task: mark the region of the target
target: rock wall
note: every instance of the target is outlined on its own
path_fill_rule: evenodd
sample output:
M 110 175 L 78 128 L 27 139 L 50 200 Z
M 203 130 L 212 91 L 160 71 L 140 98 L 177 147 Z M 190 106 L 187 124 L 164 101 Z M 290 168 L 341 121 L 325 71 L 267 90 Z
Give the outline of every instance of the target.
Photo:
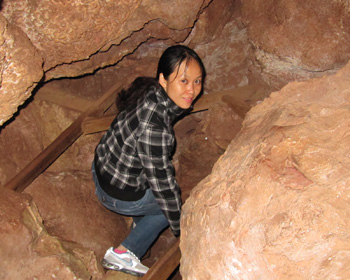
M 1 253 L 1 264 L 0 279 L 7 279 L 101 279 L 103 276 L 103 270 L 97 264 L 96 256 L 90 251 L 78 244 L 60 239 L 51 235 L 46 231 L 37 208 L 28 194 L 19 194 L 12 191 L 0 188 L 0 223 Z
M 262 78 L 277 89 L 292 80 L 310 78 L 316 76 L 333 73 L 346 64 L 350 57 L 350 25 L 349 2 L 336 0 L 326 1 L 318 0 L 314 1 L 290 0 L 277 1 L 271 0 L 250 0 L 242 2 L 242 20 L 247 27 L 248 36 L 252 45 L 256 59 L 254 63 Z
M 180 244 L 182 254 L 180 270 L 184 280 L 200 279 L 348 279 L 350 268 L 350 171 L 350 136 L 349 132 L 350 122 L 350 62 L 333 76 L 296 83 L 291 83 L 250 110 L 237 137 L 231 142 L 225 153 L 216 163 L 211 174 L 200 182 L 191 193 L 184 206 L 181 223 L 182 234 Z

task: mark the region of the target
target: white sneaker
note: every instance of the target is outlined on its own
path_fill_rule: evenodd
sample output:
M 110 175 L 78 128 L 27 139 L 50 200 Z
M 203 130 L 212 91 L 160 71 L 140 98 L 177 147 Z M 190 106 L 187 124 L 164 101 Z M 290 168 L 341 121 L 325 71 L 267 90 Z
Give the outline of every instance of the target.
M 142 276 L 147 273 L 147 272 L 149 268 L 143 265 L 140 261 L 133 253 L 128 250 L 124 253 L 119 254 L 115 252 L 113 247 L 112 247 L 107 250 L 103 259 L 101 263 L 104 268 L 109 269 L 116 270 L 131 274 L 137 276 Z

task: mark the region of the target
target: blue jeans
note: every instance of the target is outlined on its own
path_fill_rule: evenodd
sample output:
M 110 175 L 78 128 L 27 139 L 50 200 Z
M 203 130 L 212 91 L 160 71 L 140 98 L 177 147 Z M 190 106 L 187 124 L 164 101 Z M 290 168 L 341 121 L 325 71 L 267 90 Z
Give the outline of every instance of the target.
M 140 200 L 134 201 L 124 201 L 113 198 L 103 191 L 98 181 L 96 174 L 94 163 L 92 165 L 92 173 L 96 189 L 96 194 L 101 203 L 108 209 L 119 214 L 133 217 L 135 225 L 127 237 L 121 244 L 136 255 L 140 260 L 159 235 L 169 224 L 167 219 L 160 208 L 151 190 L 152 189 L 147 189 L 146 193 Z

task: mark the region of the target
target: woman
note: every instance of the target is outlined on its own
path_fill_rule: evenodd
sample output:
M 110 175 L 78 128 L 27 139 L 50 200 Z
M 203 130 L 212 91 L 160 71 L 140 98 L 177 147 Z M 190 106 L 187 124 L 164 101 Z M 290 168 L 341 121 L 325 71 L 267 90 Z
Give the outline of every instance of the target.
M 108 269 L 118 270 L 142 277 L 149 269 L 139 261 L 161 232 L 169 225 L 175 236 L 180 235 L 180 220 L 181 204 L 180 189 L 175 179 L 171 156 L 174 149 L 175 138 L 172 125 L 175 119 L 189 110 L 193 102 L 202 90 L 206 73 L 202 61 L 194 51 L 186 46 L 177 45 L 167 48 L 159 60 L 156 78 L 142 77 L 136 79 L 127 90 L 119 93 L 117 100 L 118 114 L 108 130 L 96 147 L 92 171 L 96 187 L 96 193 L 103 206 L 117 213 L 133 217 L 133 228 L 125 240 L 117 247 L 108 249 L 101 264 Z

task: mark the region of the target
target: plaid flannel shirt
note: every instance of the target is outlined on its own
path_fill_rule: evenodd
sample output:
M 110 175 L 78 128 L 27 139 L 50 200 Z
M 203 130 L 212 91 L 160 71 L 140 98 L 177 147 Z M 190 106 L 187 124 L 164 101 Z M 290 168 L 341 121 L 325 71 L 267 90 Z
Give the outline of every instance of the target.
M 168 220 L 174 235 L 180 235 L 180 222 L 181 202 L 180 189 L 176 181 L 175 176 L 174 168 L 171 161 L 171 156 L 174 149 L 175 140 L 172 123 L 174 119 L 186 111 L 175 104 L 168 96 L 162 87 L 151 86 L 145 96 L 138 101 L 136 108 L 128 112 L 123 111 L 116 118 L 109 129 L 96 147 L 95 156 L 95 164 L 98 177 L 103 178 L 104 184 L 109 184 L 109 187 L 131 192 L 143 192 L 150 187 L 160 207 Z

